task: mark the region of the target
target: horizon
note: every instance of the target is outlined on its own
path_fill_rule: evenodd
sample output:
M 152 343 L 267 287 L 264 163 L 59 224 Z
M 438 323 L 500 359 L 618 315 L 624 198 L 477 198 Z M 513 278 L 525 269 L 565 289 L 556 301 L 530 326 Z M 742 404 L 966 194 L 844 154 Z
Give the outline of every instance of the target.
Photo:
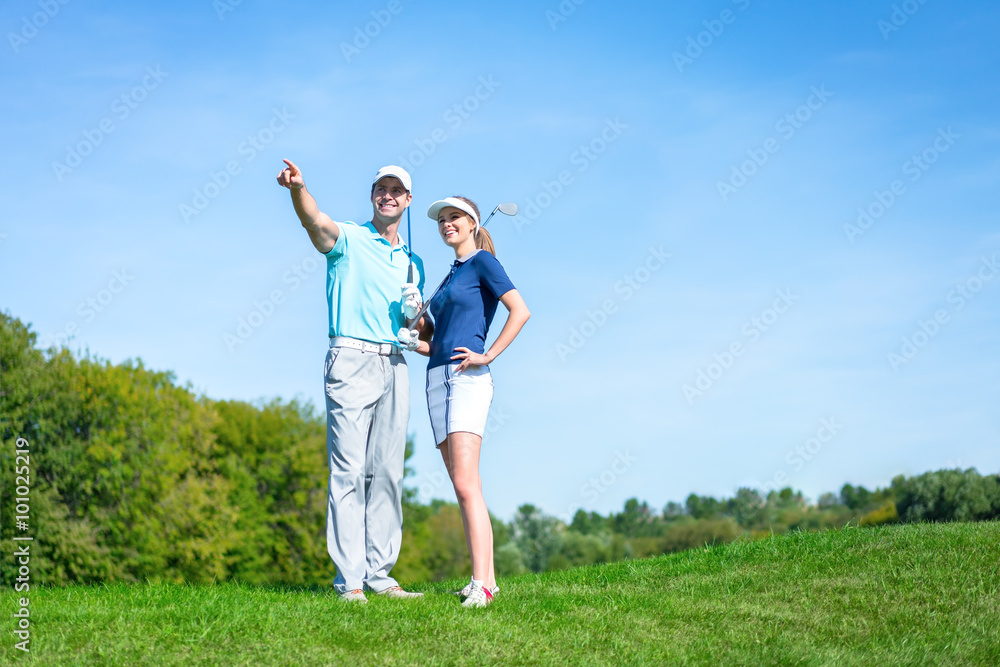
M 135 358 L 216 400 L 300 400 L 323 406 L 321 372 L 328 336 L 323 266 L 275 179 L 285 157 L 297 163 L 321 209 L 335 220 L 368 221 L 370 177 L 385 163 L 413 167 L 413 251 L 424 260 L 428 293 L 447 271 L 450 252 L 423 213 L 433 200 L 459 192 L 486 210 L 507 200 L 521 207 L 517 217 L 496 216 L 490 225 L 499 258 L 533 314 L 522 333 L 491 367 L 496 387 L 480 468 L 488 507 L 498 517 L 527 502 L 558 518 L 576 507 L 604 514 L 620 511 L 626 499 L 729 497 L 740 487 L 789 486 L 814 499 L 847 483 L 873 489 L 897 476 L 947 468 L 1000 470 L 1000 284 L 998 83 L 1000 8 L 983 0 L 950 3 L 850 2 L 814 5 L 758 0 L 705 1 L 678 6 L 540 2 L 444 9 L 391 0 L 347 7 L 308 2 L 287 13 L 258 0 L 177 3 L 157 6 L 15 0 L 0 10 L 5 39 L 0 66 L 13 94 L 0 101 L 5 147 L 0 234 L 1 307 L 39 333 L 39 346 L 62 342 L 116 363 Z M 424 396 L 425 359 L 409 355 L 414 478 L 421 501 L 455 498 L 431 434 Z M 490 27 L 464 40 L 470 25 Z

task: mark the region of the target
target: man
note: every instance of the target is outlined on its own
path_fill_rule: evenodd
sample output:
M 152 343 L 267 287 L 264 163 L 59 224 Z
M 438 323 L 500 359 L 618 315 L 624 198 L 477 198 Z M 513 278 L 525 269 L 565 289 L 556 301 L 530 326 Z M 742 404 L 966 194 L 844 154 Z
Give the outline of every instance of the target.
M 299 167 L 285 159 L 287 167 L 278 174 L 278 184 L 289 189 L 294 209 L 316 249 L 326 256 L 330 346 L 325 364 L 327 423 L 327 455 L 330 470 L 327 515 L 327 548 L 338 572 L 333 586 L 342 600 L 365 602 L 364 588 L 392 598 L 420 597 L 421 593 L 405 592 L 389 574 L 398 557 L 402 534 L 402 487 L 406 433 L 409 410 L 409 386 L 406 362 L 394 340 L 406 314 L 415 315 L 424 278 L 422 261 L 412 255 L 420 286 L 406 283 L 411 254 L 397 233 L 400 221 L 412 199 L 410 174 L 398 166 L 383 167 L 375 176 L 371 189 L 372 219 L 366 225 L 334 221 L 320 210 L 306 187 Z

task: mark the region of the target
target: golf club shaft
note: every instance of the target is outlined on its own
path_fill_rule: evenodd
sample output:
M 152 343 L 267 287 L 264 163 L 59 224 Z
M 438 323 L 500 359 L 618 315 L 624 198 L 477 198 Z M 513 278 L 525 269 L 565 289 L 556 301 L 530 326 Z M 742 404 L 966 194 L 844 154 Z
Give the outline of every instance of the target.
M 407 322 L 407 328 L 412 327 L 427 311 L 434 296 L 440 291 L 451 276 L 453 272 L 450 272 L 442 281 L 430 296 L 424 302 L 413 319 Z
M 481 223 L 480 227 L 485 227 L 486 225 L 493 216 L 499 209 L 499 204 L 490 214 L 483 223 Z
M 452 270 L 434 291 L 429 298 L 427 298 L 413 319 L 407 322 L 407 328 L 412 327 L 425 314 L 429 307 L 431 301 L 444 286 L 452 274 L 454 270 Z M 485 227 L 494 214 L 499 210 L 506 215 L 516 215 L 517 209 L 516 205 L 510 204 L 498 204 L 484 222 L 480 226 Z M 411 270 L 410 281 L 412 283 L 412 260 L 411 258 L 410 272 Z M 509 207 L 505 211 L 501 208 L 505 206 Z M 409 208 L 407 210 L 409 215 Z
M 409 261 L 407 282 L 411 284 L 413 283 L 413 275 L 414 271 L 412 257 L 412 233 L 410 213 L 410 208 L 408 205 L 407 210 L 407 219 L 408 227 L 407 234 L 408 256 Z

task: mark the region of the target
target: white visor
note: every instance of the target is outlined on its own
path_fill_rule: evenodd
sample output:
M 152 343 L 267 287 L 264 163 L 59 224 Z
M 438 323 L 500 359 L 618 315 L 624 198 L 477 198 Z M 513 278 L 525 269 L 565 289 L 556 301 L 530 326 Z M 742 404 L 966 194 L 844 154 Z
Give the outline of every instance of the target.
M 429 208 L 427 213 L 428 217 L 437 222 L 438 216 L 443 208 L 450 207 L 454 207 L 468 214 L 472 219 L 478 228 L 479 223 L 479 219 L 471 205 L 459 199 L 452 197 L 448 197 L 434 202 Z

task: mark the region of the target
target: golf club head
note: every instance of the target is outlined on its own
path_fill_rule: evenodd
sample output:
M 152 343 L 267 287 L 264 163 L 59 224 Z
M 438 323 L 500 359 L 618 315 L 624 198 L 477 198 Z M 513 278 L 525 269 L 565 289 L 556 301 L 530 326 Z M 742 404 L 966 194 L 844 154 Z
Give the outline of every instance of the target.
M 487 218 L 485 222 L 483 222 L 481 226 L 485 227 L 489 221 L 497 211 L 509 216 L 516 215 L 518 208 L 516 204 L 512 203 L 502 203 L 496 206 Z

